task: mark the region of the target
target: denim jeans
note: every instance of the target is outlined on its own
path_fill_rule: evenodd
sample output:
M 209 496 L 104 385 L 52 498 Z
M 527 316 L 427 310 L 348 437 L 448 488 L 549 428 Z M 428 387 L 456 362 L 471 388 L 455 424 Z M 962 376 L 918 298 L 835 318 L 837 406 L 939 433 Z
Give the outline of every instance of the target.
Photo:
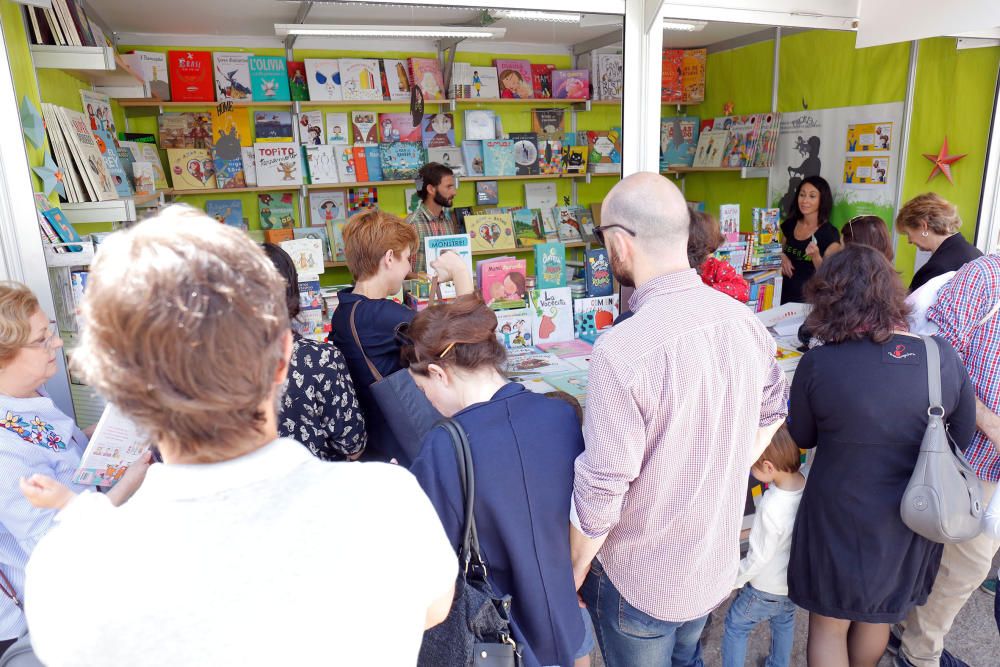
M 597 640 L 607 667 L 704 667 L 701 655 L 700 637 L 709 616 L 686 622 L 671 622 L 659 620 L 635 608 L 623 598 L 607 576 L 599 562 L 595 560 L 580 592 L 593 620 Z
M 769 620 L 771 631 L 771 648 L 764 667 L 789 667 L 794 636 L 796 605 L 786 596 L 775 595 L 757 590 L 748 584 L 741 589 L 729 610 L 725 620 L 725 629 L 722 646 L 723 667 L 743 667 L 744 663 L 748 636 L 756 625 Z

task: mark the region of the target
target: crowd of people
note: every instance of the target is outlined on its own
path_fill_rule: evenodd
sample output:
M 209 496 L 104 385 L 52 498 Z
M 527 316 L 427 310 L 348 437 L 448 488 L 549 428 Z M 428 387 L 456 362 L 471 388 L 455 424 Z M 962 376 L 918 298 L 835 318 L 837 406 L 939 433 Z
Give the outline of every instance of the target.
M 985 578 L 1000 544 L 1000 502 L 989 503 L 982 536 L 957 544 L 939 545 L 909 530 L 899 506 L 928 424 L 928 356 L 918 332 L 935 332 L 947 432 L 977 471 L 988 503 L 1000 477 L 1000 255 L 980 256 L 958 233 L 955 207 L 935 195 L 921 195 L 901 208 L 896 229 L 933 254 L 906 291 L 893 267 L 888 226 L 872 215 L 832 227 L 830 187 L 818 177 L 804 180 L 783 227 L 787 295 L 813 305 L 805 325 L 809 345 L 790 386 L 775 359 L 776 343 L 745 302 L 745 284 L 710 255 L 722 241 L 712 217 L 691 213 L 679 189 L 658 174 L 638 173 L 618 182 L 602 203 L 601 229 L 617 282 L 633 289 L 625 317 L 594 346 L 583 426 L 571 398 L 539 395 L 506 378 L 495 313 L 474 294 L 472 276 L 456 255 L 446 252 L 432 265 L 441 281 L 454 281 L 458 298 L 415 312 L 388 299 L 426 261 L 418 256 L 422 236 L 446 228 L 455 185 L 446 168 L 425 170 L 418 185 L 423 204 L 409 223 L 376 208 L 353 217 L 343 232 L 353 287 L 341 292 L 329 342 L 316 344 L 292 333 L 299 300 L 296 269 L 279 247 L 265 246 L 188 208 L 176 207 L 109 239 L 95 258 L 81 314 L 82 338 L 71 360 L 74 371 L 145 430 L 156 445 L 106 494 L 72 482 L 88 437 L 45 394 L 63 343 L 28 288 L 14 283 L 0 284 L 0 583 L 0 652 L 27 645 L 45 665 L 416 664 L 429 630 L 457 615 L 469 562 L 460 562 L 466 521 L 465 466 L 444 423 L 402 442 L 374 385 L 402 372 L 425 406 L 466 433 L 476 482 L 472 508 L 483 569 L 510 620 L 511 642 L 526 667 L 586 665 L 597 649 L 608 666 L 703 665 L 701 637 L 711 614 L 739 590 L 724 619 L 723 662 L 743 666 L 750 630 L 768 620 L 771 631 L 770 667 L 790 665 L 796 609 L 808 611 L 808 663 L 813 667 L 874 667 L 888 647 L 900 667 L 962 664 L 943 647 L 954 617 Z M 746 558 L 740 561 L 740 531 L 750 472 L 768 487 L 756 511 Z M 808 470 L 801 469 L 800 448 L 816 450 Z

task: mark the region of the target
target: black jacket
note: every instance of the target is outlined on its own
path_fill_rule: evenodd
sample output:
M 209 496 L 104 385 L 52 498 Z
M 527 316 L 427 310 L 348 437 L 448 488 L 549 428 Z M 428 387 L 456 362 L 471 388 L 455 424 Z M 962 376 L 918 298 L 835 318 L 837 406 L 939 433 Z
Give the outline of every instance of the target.
M 928 261 L 915 274 L 909 286 L 909 291 L 913 292 L 930 280 L 942 274 L 957 270 L 970 261 L 982 256 L 981 251 L 967 241 L 959 232 L 945 239 Z

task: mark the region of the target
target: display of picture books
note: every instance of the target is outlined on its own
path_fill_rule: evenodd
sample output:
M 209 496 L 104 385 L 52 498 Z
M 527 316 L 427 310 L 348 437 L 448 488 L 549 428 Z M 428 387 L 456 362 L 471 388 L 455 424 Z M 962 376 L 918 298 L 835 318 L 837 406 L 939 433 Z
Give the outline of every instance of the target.
M 536 287 L 542 289 L 562 287 L 566 286 L 566 249 L 564 244 L 559 242 L 547 242 L 535 245 L 534 251 Z
M 443 146 L 445 147 L 431 148 L 427 149 L 427 163 L 435 162 L 450 167 L 456 176 L 461 177 L 466 176 L 466 171 L 461 149 L 455 146 Z
M 254 145 L 257 181 L 259 186 L 294 186 L 303 184 L 302 160 L 299 145 L 293 142 L 279 143 L 263 143 L 259 142 Z
M 356 187 L 349 189 L 347 197 L 348 218 L 364 210 L 377 207 L 378 203 L 378 192 L 376 187 Z
M 686 49 L 683 54 L 683 75 L 682 79 L 683 93 L 683 102 L 690 104 L 704 102 L 705 95 L 707 49 Z
M 497 181 L 478 181 L 476 184 L 476 202 L 477 206 L 495 206 L 499 204 L 499 191 Z
M 602 247 L 585 251 L 585 283 L 588 297 L 610 296 L 613 292 L 613 284 L 609 258 L 607 250 Z
M 142 51 L 133 51 L 132 53 L 123 55 L 126 62 L 134 72 L 139 74 L 143 82 L 144 96 L 159 99 L 165 101 L 170 101 L 170 87 L 168 79 L 167 54 Z
M 425 148 L 435 148 L 447 146 L 455 146 L 454 118 L 452 113 L 440 112 L 439 113 L 425 115 L 422 125 L 422 138 Z
M 398 142 L 396 143 L 380 143 L 381 168 L 385 180 L 407 180 L 415 178 L 419 170 L 425 162 L 425 155 L 422 143 Z
M 541 288 L 530 291 L 530 307 L 533 311 L 534 323 L 532 334 L 535 344 L 566 342 L 574 340 L 574 322 L 571 292 L 570 287 L 558 287 L 556 288 Z
M 516 175 L 538 175 L 540 171 L 540 159 L 537 135 L 533 133 L 510 133 L 509 138 L 513 143 L 513 151 Z
M 383 95 L 378 60 L 372 59 L 339 59 L 341 91 L 344 100 L 383 100 Z
M 304 62 L 289 61 L 287 64 L 290 95 L 292 101 L 309 101 L 309 96 L 307 76 Z
M 510 214 L 486 214 L 482 215 L 465 215 L 464 220 L 465 227 L 471 238 L 473 251 L 512 250 L 516 248 L 512 219 Z
M 298 114 L 298 129 L 300 142 L 305 145 L 310 145 L 317 146 L 325 143 L 324 124 L 323 113 L 320 111 L 303 111 Z
M 438 59 L 434 58 L 420 58 L 412 57 L 407 59 L 408 71 L 412 85 L 420 87 L 424 100 L 444 100 L 446 93 L 443 74 Z
M 310 193 L 308 197 L 310 213 L 310 225 L 315 226 L 326 226 L 336 220 L 347 218 L 347 207 L 344 191 L 319 191 Z
M 497 59 L 493 61 L 497 70 L 500 90 L 500 97 L 504 99 L 529 99 L 534 97 L 532 83 L 533 79 L 530 61 L 524 60 L 517 60 Z
M 713 168 L 721 166 L 729 140 L 729 132 L 725 130 L 701 131 L 693 163 L 693 167 L 702 167 Z
M 111 133 L 105 130 L 97 130 L 93 132 L 96 145 L 103 159 L 108 174 L 119 197 L 130 197 L 133 193 L 130 180 L 119 159 L 117 146 Z
M 422 135 L 420 125 L 413 125 L 413 115 L 408 113 L 378 113 L 379 133 L 379 141 L 387 143 L 398 142 L 422 142 Z M 354 143 L 360 143 L 356 137 Z
M 205 202 L 205 212 L 211 217 L 223 224 L 242 229 L 245 228 L 243 217 L 242 201 L 239 199 L 213 199 Z
M 292 112 L 286 111 L 263 110 L 254 112 L 254 130 L 256 142 L 289 142 L 294 141 L 294 134 Z
M 207 112 L 186 112 L 182 113 L 164 113 L 159 116 L 159 146 L 164 149 L 179 148 L 209 148 L 213 142 L 212 115 Z
M 497 322 L 496 335 L 497 339 L 508 351 L 515 352 L 531 348 L 534 344 L 532 333 L 534 319 L 530 308 L 526 307 L 512 309 L 500 310 L 496 312 Z
M 447 251 L 454 252 L 464 259 L 471 276 L 473 271 L 471 239 L 468 234 L 459 234 L 455 235 L 429 236 L 424 238 L 424 245 L 427 269 L 428 274 L 432 277 L 436 276 L 436 272 L 431 263 L 437 260 L 440 255 Z M 449 282 L 441 284 L 442 297 L 447 299 L 456 296 L 454 282 Z
M 532 76 L 532 87 L 535 98 L 552 98 L 552 73 L 555 69 L 555 65 L 549 64 L 537 64 L 533 63 L 531 66 Z
M 281 242 L 280 246 L 291 258 L 299 276 L 304 276 L 320 274 L 325 271 L 323 243 L 322 238 L 313 237 L 297 238 Z
M 623 56 L 619 54 L 599 54 L 594 54 L 597 76 L 594 84 L 596 100 L 622 100 L 624 80 Z
M 498 139 L 483 141 L 484 175 L 489 176 L 513 176 L 517 174 L 514 152 L 514 142 L 510 139 Z
M 589 72 L 583 69 L 573 70 L 558 70 L 553 70 L 552 77 L 553 93 L 552 97 L 558 99 L 590 99 L 590 87 Z
M 461 148 L 467 176 L 485 176 L 482 141 L 466 140 L 462 142 Z
M 589 147 L 585 146 L 564 145 L 562 147 L 560 157 L 560 164 L 561 172 L 568 175 L 583 174 L 587 173 L 588 163 L 588 158 L 590 151 Z
M 524 308 L 527 304 L 526 271 L 526 260 L 512 257 L 500 257 L 478 262 L 477 267 L 478 282 L 484 303 L 496 311 L 508 308 Z
M 322 249 L 324 262 L 335 262 L 335 253 L 330 241 L 328 232 L 326 226 L 310 226 L 308 227 L 294 227 L 293 232 L 295 239 L 315 239 L 319 241 Z M 315 297 L 313 301 L 318 309 L 321 306 L 318 299 L 319 289 L 317 280 L 316 282 Z M 300 283 L 300 295 L 302 293 Z
M 306 76 L 307 88 L 310 101 L 339 101 L 343 99 L 341 88 L 340 61 L 335 59 L 307 59 L 303 61 Z
M 290 229 L 295 226 L 294 201 L 292 193 L 258 193 L 258 210 L 261 228 L 265 230 L 276 229 Z
M 216 100 L 221 101 L 247 101 L 252 100 L 252 91 L 249 64 L 250 53 L 239 53 L 213 52 L 213 72 L 215 84 Z
M 73 481 L 78 484 L 106 488 L 113 487 L 124 475 L 129 466 L 139 459 L 149 449 L 149 439 L 133 421 L 112 404 L 107 404 L 81 458 L 79 466 L 73 477 Z
M 211 102 L 215 100 L 212 55 L 209 51 L 168 51 L 167 55 L 168 65 L 168 75 L 171 92 L 171 100 L 177 102 Z
M 577 299 L 573 301 L 574 313 L 574 328 L 577 338 L 587 335 L 594 336 L 610 328 L 619 314 L 619 296 L 615 294 L 610 296 Z
M 570 206 L 563 206 L 554 208 L 553 213 L 556 221 L 559 240 L 565 243 L 579 242 L 583 240 L 582 226 L 580 220 L 584 212 L 583 208 Z
M 707 49 L 701 49 L 683 50 L 679 49 L 664 49 L 662 60 L 661 101 L 665 103 L 682 104 L 694 104 L 704 101 Z
M 330 145 L 321 145 L 319 146 L 308 146 L 304 147 L 308 174 L 310 184 L 328 184 L 339 183 L 339 179 L 335 155 L 337 147 Z
M 500 95 L 497 69 L 493 67 L 482 67 L 464 63 L 456 62 L 453 67 L 452 84 L 452 98 L 457 99 L 482 99 L 487 100 L 498 99 Z
M 494 140 L 496 137 L 496 115 L 494 111 L 490 110 L 477 110 L 466 110 L 464 117 L 464 141 L 475 140 Z
M 532 131 L 537 135 L 539 140 L 551 139 L 552 140 L 560 140 L 564 139 L 566 118 L 564 109 L 535 109 L 531 111 L 532 123 Z
M 661 157 L 660 164 L 661 170 L 665 170 L 671 166 L 689 167 L 693 166 L 699 137 L 699 118 L 692 116 L 682 116 L 680 117 L 666 117 L 661 119 L 661 148 L 660 153 Z
M 185 190 L 212 189 L 217 188 L 215 173 L 215 164 L 208 149 L 167 149 L 174 190 Z

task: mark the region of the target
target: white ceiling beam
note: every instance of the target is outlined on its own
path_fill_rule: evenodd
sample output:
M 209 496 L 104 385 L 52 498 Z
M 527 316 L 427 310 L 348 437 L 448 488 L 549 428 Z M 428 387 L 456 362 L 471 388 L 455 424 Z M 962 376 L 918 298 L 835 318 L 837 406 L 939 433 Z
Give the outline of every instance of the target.
M 960 2 L 941 2 L 937 0 L 861 0 L 860 17 L 856 46 L 860 48 L 940 36 L 960 34 L 1000 26 L 1000 3 L 996 0 L 964 0 Z
M 749 9 L 743 9 L 738 7 L 694 5 L 677 2 L 665 2 L 663 6 L 663 16 L 669 18 L 754 24 L 758 25 L 838 30 L 853 30 L 856 26 L 856 16 L 828 15 L 810 12 Z
M 478 2 L 474 0 L 365 0 L 366 4 L 385 5 L 429 5 L 489 10 L 490 9 L 505 9 L 559 11 L 553 7 L 540 7 L 538 3 L 527 0 L 490 0 L 486 2 Z M 624 15 L 626 0 L 574 0 L 571 7 L 565 10 L 577 13 L 612 14 Z M 346 4 L 338 0 L 317 0 L 324 4 Z

